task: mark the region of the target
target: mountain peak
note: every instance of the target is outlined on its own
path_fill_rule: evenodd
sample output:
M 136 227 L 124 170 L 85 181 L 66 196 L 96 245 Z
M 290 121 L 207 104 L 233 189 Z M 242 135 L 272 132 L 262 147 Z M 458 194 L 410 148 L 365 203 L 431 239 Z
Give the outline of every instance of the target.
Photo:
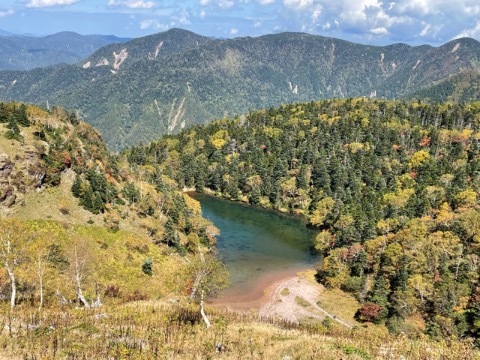
M 46 69 L 22 73 L 0 73 L 0 95 L 6 99 L 14 98 L 32 102 L 63 105 L 80 112 L 84 118 L 102 131 L 109 146 L 117 150 L 139 142 L 147 142 L 165 133 L 175 133 L 187 126 L 229 116 L 241 115 L 252 110 L 270 107 L 285 103 L 333 98 L 358 97 L 395 98 L 408 96 L 468 69 L 477 71 L 476 67 L 480 60 L 480 47 L 474 39 L 457 39 L 441 47 L 400 45 L 376 46 L 357 44 L 342 40 L 303 33 L 288 32 L 254 37 L 214 40 L 183 29 L 174 29 L 121 43 L 108 44 L 75 66 L 65 66 L 60 69 Z

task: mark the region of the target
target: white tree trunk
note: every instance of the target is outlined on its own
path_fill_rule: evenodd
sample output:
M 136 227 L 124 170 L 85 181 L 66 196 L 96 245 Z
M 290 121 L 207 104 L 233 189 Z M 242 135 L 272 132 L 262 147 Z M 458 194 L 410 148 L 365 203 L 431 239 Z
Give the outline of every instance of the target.
M 15 275 L 12 268 L 11 268 L 9 263 L 7 259 L 5 262 L 5 267 L 10 278 L 11 286 L 11 308 L 12 310 L 15 306 L 16 298 L 16 293 L 17 289 Z
M 86 300 L 84 296 L 81 288 L 79 284 L 77 282 L 76 295 L 78 300 L 83 304 L 85 308 L 89 308 L 90 306 L 90 305 L 87 300 Z
M 40 312 L 43 306 L 44 299 L 43 292 L 43 284 L 44 268 L 42 262 L 41 256 L 39 254 L 38 258 L 37 267 L 37 272 L 39 283 L 39 292 L 40 300 L 38 310 Z
M 43 306 L 44 299 L 43 298 L 43 278 L 40 278 L 39 285 L 40 289 L 40 299 L 38 311 L 42 311 L 41 310 Z
M 202 275 L 203 275 L 202 272 L 199 272 L 196 276 L 194 282 L 192 286 L 192 290 L 190 296 L 190 300 L 194 300 L 197 295 L 198 289 Z
M 78 300 L 83 304 L 85 308 L 89 308 L 91 306 L 90 305 L 87 301 L 84 296 L 81 288 L 81 284 L 83 276 L 84 261 L 80 262 L 79 261 L 77 253 L 77 249 L 76 246 L 74 250 L 75 260 L 75 277 L 76 295 Z
M 96 300 L 93 302 L 92 300 L 92 307 L 101 307 L 103 305 L 101 301 L 99 288 L 97 282 L 96 287 Z
M 200 312 L 204 321 L 206 325 L 207 329 L 211 327 L 211 324 L 208 318 L 205 313 L 204 308 L 204 291 L 202 288 L 201 292 L 200 307 Z
M 13 246 L 11 242 L 10 238 L 7 233 L 6 238 L 2 238 L 0 250 L 1 250 L 0 254 L 3 259 L 5 268 L 10 279 L 11 287 L 11 310 L 15 307 L 17 287 L 15 275 L 14 270 L 17 264 L 17 259 L 16 254 L 14 254 Z

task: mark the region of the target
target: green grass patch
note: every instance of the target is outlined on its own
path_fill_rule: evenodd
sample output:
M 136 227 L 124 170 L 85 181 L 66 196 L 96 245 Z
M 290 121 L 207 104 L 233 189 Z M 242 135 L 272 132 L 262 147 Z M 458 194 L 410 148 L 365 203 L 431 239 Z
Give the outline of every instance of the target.
M 307 307 L 312 305 L 309 302 L 302 298 L 298 296 L 295 297 L 295 302 L 299 305 L 303 307 Z
M 290 292 L 288 288 L 283 288 L 280 293 L 282 296 L 286 296 L 290 294 Z
M 346 355 L 352 355 L 356 354 L 357 355 L 361 358 L 367 360 L 372 359 L 372 358 L 365 350 L 357 348 L 353 346 L 349 345 L 345 345 L 342 349 Z

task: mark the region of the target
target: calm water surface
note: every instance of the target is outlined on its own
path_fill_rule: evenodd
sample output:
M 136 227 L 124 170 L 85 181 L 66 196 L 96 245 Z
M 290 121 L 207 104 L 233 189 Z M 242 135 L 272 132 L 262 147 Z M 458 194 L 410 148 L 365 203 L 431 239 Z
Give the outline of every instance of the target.
M 269 277 L 272 278 L 275 274 L 290 273 L 313 267 L 311 266 L 320 260 L 317 254 L 312 253 L 312 245 L 316 232 L 307 228 L 299 218 L 253 207 L 239 203 L 224 200 L 202 194 L 189 194 L 201 203 L 203 216 L 213 222 L 220 230 L 220 234 L 217 238 L 217 247 L 230 273 L 230 288 L 224 292 L 226 296 L 236 294 L 246 295 L 250 289 L 256 288 L 256 282 Z

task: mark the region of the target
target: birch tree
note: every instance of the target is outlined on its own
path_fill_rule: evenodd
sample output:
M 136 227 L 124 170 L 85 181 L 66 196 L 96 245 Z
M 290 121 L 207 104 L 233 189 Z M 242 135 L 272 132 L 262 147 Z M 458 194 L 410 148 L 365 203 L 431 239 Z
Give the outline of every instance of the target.
M 11 291 L 10 306 L 12 310 L 16 304 L 17 288 L 17 281 L 16 270 L 22 259 L 22 247 L 28 240 L 28 235 L 24 230 L 24 229 L 17 220 L 9 219 L 0 221 L 0 259 L 1 263 L 5 269 L 9 278 L 11 287 Z
M 223 289 L 227 287 L 229 283 L 228 273 L 224 265 L 214 255 L 208 254 L 206 256 L 199 250 L 199 256 L 195 260 L 191 262 L 190 269 L 191 278 L 193 278 L 193 283 L 190 295 L 190 300 L 195 301 L 193 300 L 199 301 L 200 309 L 200 313 L 208 329 L 211 325 L 210 322 L 205 312 L 205 297 L 217 290 Z
M 76 240 L 74 245 L 70 251 L 68 255 L 70 265 L 69 274 L 74 286 L 76 300 L 87 309 L 91 306 L 84 296 L 83 289 L 84 285 L 87 274 L 87 268 L 89 256 L 86 244 L 79 240 Z

